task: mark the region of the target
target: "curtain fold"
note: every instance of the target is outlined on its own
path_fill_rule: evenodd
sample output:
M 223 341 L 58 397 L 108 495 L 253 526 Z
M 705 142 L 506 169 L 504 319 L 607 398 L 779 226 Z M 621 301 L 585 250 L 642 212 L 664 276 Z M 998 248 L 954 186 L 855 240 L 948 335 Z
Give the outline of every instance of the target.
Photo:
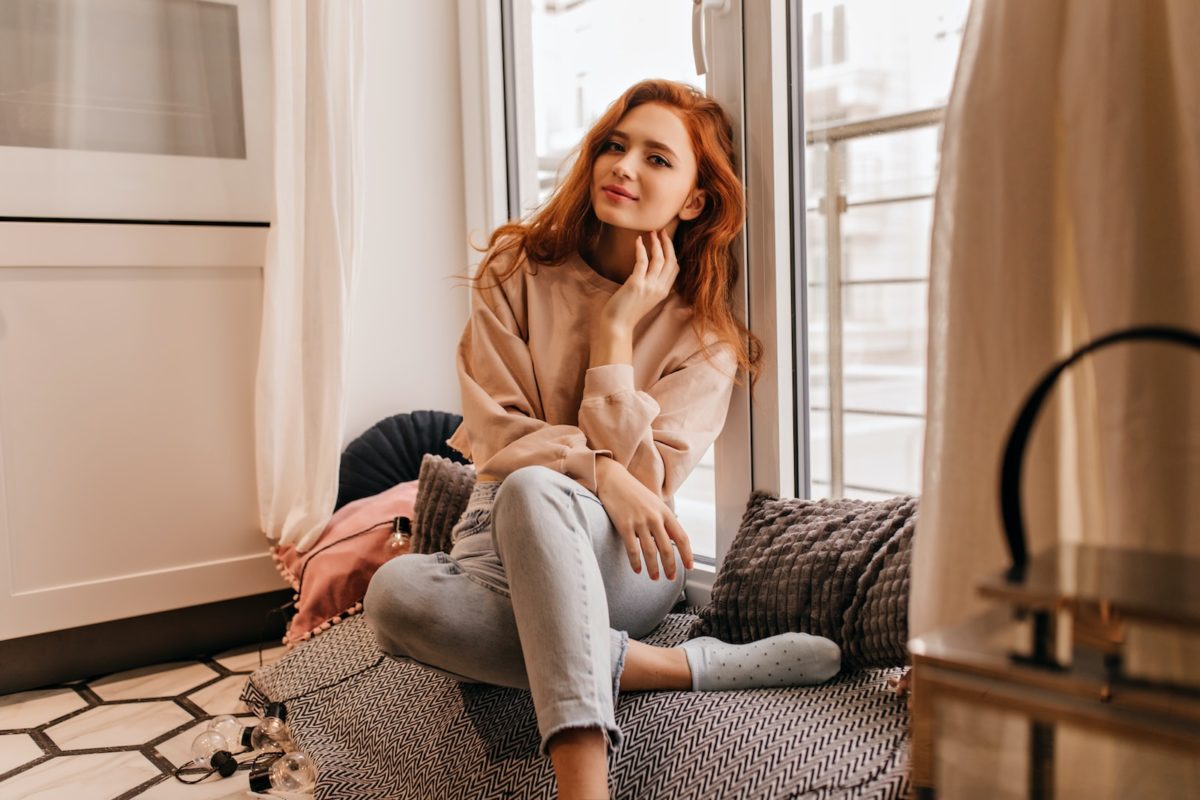
M 1000 461 L 1007 432 L 1028 390 L 1053 362 L 1094 337 L 1138 323 L 1200 328 L 1200 2 L 1182 0 L 974 0 L 945 124 L 931 255 L 928 400 L 921 524 L 915 542 L 909 628 L 914 637 L 959 620 L 985 607 L 974 588 L 982 577 L 1007 565 L 997 501 Z M 1200 356 L 1171 345 L 1135 344 L 1111 347 L 1071 370 L 1056 389 L 1033 434 L 1024 474 L 1025 510 L 1031 553 L 1063 540 L 1200 555 Z M 1148 789 L 1147 780 L 1182 780 L 1175 788 L 1200 785 L 1200 771 L 1147 776 L 1101 744 L 1067 736 L 1060 741 L 1062 759 L 1103 765 L 1073 777 L 1064 796 L 1132 796 Z M 1195 670 L 1195 654 L 1169 638 L 1154 642 L 1150 660 Z M 1014 746 L 1022 731 L 998 724 L 989 731 L 993 754 Z M 977 763 L 963 769 L 987 772 Z
M 344 385 L 351 281 L 360 252 L 363 194 L 363 0 L 271 0 L 274 77 L 274 166 L 275 212 L 268 238 L 264 283 L 263 319 L 256 390 L 257 476 L 261 527 L 269 539 L 306 550 L 323 528 L 335 505 L 344 411 Z

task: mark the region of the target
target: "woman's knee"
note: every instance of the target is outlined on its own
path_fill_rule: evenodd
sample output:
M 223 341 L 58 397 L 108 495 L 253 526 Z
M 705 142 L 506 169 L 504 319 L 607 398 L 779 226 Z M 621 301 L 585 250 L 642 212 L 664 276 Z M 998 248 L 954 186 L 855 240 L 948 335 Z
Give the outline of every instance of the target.
M 406 631 L 419 630 L 422 625 L 423 604 L 420 600 L 419 582 L 421 578 L 421 556 L 401 556 L 384 563 L 371 579 L 363 601 L 364 619 L 374 632 L 381 649 L 396 655 L 402 655 L 403 646 L 401 640 Z
M 504 478 L 496 494 L 493 508 L 515 505 L 523 505 L 533 499 L 543 496 L 550 487 L 570 479 L 555 470 L 542 466 L 527 466 L 514 471 Z
M 574 482 L 560 473 L 542 466 L 531 466 L 519 469 L 511 473 L 502 481 L 494 500 L 492 510 L 493 528 L 492 532 L 494 540 L 502 539 L 506 533 L 528 530 L 536 526 L 528 524 L 540 516 L 547 504 L 567 497 L 563 491 L 564 481 Z

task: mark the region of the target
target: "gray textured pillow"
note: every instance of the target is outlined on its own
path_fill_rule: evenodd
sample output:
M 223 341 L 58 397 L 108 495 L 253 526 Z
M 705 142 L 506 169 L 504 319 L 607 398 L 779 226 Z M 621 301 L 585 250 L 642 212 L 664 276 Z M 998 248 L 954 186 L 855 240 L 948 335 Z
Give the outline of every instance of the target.
M 420 465 L 418 492 L 414 506 L 412 553 L 449 552 L 452 546 L 451 532 L 465 509 L 476 479 L 475 469 L 471 466 L 457 463 L 441 456 L 426 453 Z
M 901 497 L 880 501 L 783 499 L 757 491 L 750 499 L 738 534 L 714 582 L 711 603 L 701 611 L 691 636 L 709 635 L 731 642 L 746 642 L 789 631 L 811 633 L 829 638 L 841 645 L 845 667 L 900 666 L 907 662 L 907 610 L 912 537 L 917 519 L 917 498 Z

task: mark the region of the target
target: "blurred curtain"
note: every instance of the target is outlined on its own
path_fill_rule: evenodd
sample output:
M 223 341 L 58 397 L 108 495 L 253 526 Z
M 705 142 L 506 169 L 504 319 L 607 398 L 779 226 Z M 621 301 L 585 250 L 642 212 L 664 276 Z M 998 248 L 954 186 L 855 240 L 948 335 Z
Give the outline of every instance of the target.
M 256 395 L 257 470 L 261 525 L 268 538 L 306 550 L 322 530 L 335 505 L 341 442 L 350 284 L 359 257 L 363 211 L 363 0 L 271 0 L 271 16 L 274 66 L 274 158 L 275 212 L 268 240 L 264 288 L 264 310 Z
M 930 287 L 928 410 L 921 522 L 915 544 L 910 613 L 911 634 L 920 635 L 982 609 L 974 585 L 1007 564 L 997 500 L 1000 461 L 1006 434 L 1026 393 L 1052 362 L 1097 336 L 1135 324 L 1169 324 L 1200 331 L 1200 3 L 1190 0 L 974 0 L 946 119 L 935 216 Z M 1057 388 L 1034 433 L 1025 468 L 1025 509 L 1032 553 L 1064 540 L 1200 555 L 1200 358 L 1191 350 L 1169 345 L 1134 344 L 1111 347 L 1075 368 Z M 1122 760 L 1063 740 L 1061 754 L 1082 753 L 1090 766 L 1072 780 L 1097 782 L 1103 796 L 1148 796 L 1145 781 L 1167 777 L 1121 767 Z M 1141 655 L 1175 672 L 1187 668 L 1185 646 L 1168 638 Z M 1012 743 L 999 725 L 991 755 Z M 1198 769 L 1184 776 L 1196 788 Z

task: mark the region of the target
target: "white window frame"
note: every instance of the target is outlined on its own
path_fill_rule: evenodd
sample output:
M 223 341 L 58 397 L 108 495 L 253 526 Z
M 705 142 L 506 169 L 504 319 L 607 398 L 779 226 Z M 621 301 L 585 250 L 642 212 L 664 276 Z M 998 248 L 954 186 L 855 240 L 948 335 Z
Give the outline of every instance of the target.
M 702 604 L 709 601 L 713 579 L 732 543 L 752 490 L 784 495 L 800 494 L 803 439 L 795 429 L 808 382 L 797 379 L 794 316 L 793 270 L 793 167 L 790 143 L 792 98 L 789 94 L 788 10 L 786 0 L 729 0 L 724 6 L 704 11 L 708 92 L 732 114 L 740 171 L 747 190 L 748 220 L 738 248 L 740 278 L 736 293 L 736 312 L 765 344 L 764 368 L 755 387 L 736 386 L 724 430 L 715 444 L 716 519 L 716 568 L 698 564 L 688 576 L 688 602 Z M 504 27 L 501 0 L 458 0 L 467 235 L 477 242 L 509 218 L 510 199 L 506 127 L 514 117 L 505 115 Z M 522 41 L 522 6 L 527 18 L 528 0 L 513 0 L 514 42 Z M 517 44 L 515 70 L 528 69 L 530 60 Z M 480 256 L 468 248 L 471 264 Z

